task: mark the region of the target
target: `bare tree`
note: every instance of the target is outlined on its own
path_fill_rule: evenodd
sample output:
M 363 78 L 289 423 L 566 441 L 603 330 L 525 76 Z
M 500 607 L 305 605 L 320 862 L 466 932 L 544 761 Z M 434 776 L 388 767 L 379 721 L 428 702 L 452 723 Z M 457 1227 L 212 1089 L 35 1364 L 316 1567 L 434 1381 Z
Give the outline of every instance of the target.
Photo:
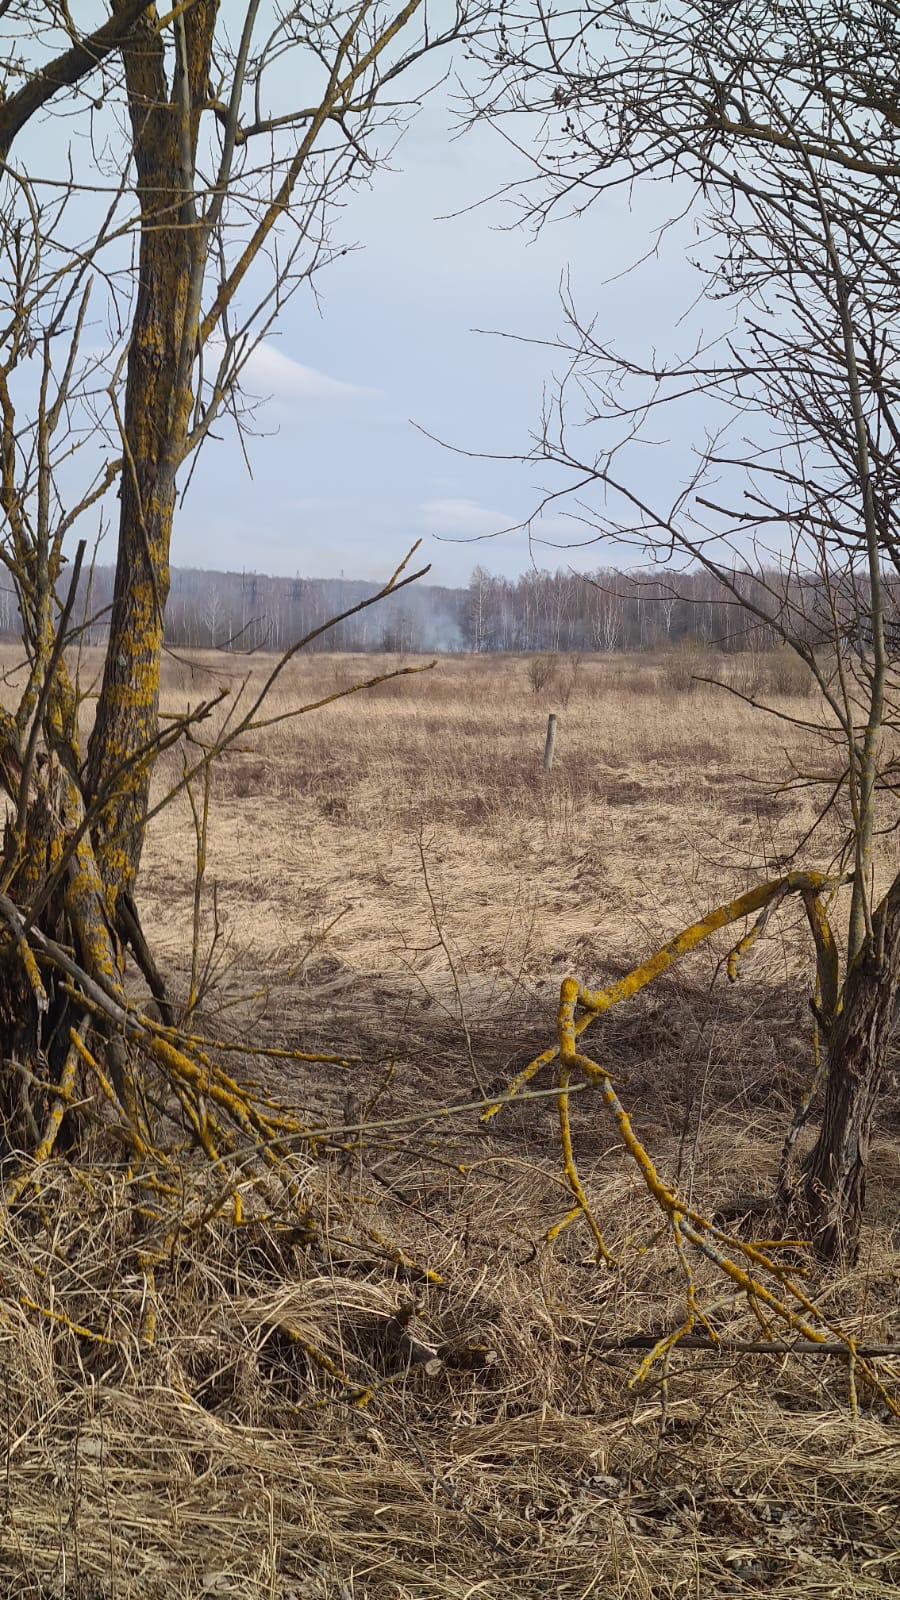
M 836 760 L 823 763 L 823 813 L 847 818 L 840 864 L 850 886 L 841 959 L 829 926 L 817 917 L 818 1021 L 828 1043 L 822 1122 L 789 1201 L 826 1257 L 858 1247 L 870 1129 L 892 1034 L 900 958 L 900 877 L 890 881 L 877 842 L 896 822 L 896 763 L 891 746 L 900 703 L 892 592 L 900 566 L 898 503 L 900 452 L 900 10 L 894 0 L 792 0 L 776 7 L 752 0 L 725 6 L 700 0 L 669 8 L 626 1 L 560 12 L 542 0 L 526 0 L 502 13 L 480 109 L 522 145 L 541 127 L 526 213 L 540 225 L 561 206 L 577 210 L 639 183 L 674 186 L 676 220 L 660 228 L 654 247 L 687 237 L 683 224 L 703 220 L 690 236 L 715 326 L 684 356 L 620 350 L 603 328 L 602 311 L 589 323 L 566 301 L 565 374 L 546 412 L 533 455 L 560 468 L 571 514 L 602 534 L 666 561 L 702 568 L 756 629 L 789 645 L 816 677 L 825 713 L 802 722 L 832 746 Z M 699 437 L 688 478 L 654 495 L 646 448 L 686 406 Z
M 172 528 L 198 452 L 218 422 L 236 427 L 243 445 L 255 403 L 241 391 L 248 360 L 292 294 L 340 253 L 331 233 L 336 209 L 385 159 L 434 69 L 420 64 L 469 29 L 478 1 L 435 8 L 425 0 L 313 0 L 310 5 L 190 0 L 165 12 L 133 0 L 110 0 L 104 22 L 83 36 L 68 5 L 14 0 L 0 7 L 0 55 L 4 79 L 0 118 L 0 495 L 4 521 L 0 557 L 16 591 L 26 654 L 25 686 L 14 713 L 0 715 L 0 775 L 10 808 L 0 871 L 0 914 L 4 943 L 0 998 L 6 1148 L 47 1155 L 70 1118 L 76 1074 L 95 1074 L 86 1095 L 103 1090 L 141 1149 L 146 1144 L 146 1109 L 133 1060 L 136 1047 L 174 1071 L 173 1045 L 128 1011 L 122 987 L 123 947 L 130 945 L 154 989 L 162 984 L 142 933 L 134 897 L 156 757 L 209 714 L 220 695 L 160 728 L 158 693 Z M 85 752 L 78 741 L 82 693 L 66 647 L 78 639 L 73 606 L 84 547 L 66 573 L 72 541 L 113 490 L 117 565 L 104 666 Z M 226 721 L 225 739 L 264 720 L 259 700 Z M 184 1114 L 194 1117 L 189 1059 L 180 1055 Z M 208 743 L 185 768 L 184 784 L 211 755 Z M 52 137 L 37 136 L 43 115 L 53 116 Z

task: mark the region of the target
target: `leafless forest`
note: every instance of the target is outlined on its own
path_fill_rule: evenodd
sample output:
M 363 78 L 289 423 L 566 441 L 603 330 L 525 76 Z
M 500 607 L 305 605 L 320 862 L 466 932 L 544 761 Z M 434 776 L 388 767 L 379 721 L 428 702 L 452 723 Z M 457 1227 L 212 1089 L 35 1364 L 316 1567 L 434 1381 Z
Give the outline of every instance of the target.
M 845 586 L 839 573 L 787 576 L 775 570 L 755 576 L 737 567 L 723 581 L 697 568 L 655 576 L 643 571 L 600 568 L 584 574 L 562 566 L 553 571 L 533 569 L 514 580 L 476 566 L 466 587 L 451 587 L 422 582 L 328 628 L 309 643 L 312 651 L 413 653 L 616 652 L 698 647 L 734 653 L 767 654 L 781 642 L 777 626 L 747 615 L 734 594 L 769 605 L 774 593 L 796 608 L 800 634 L 813 647 L 834 644 L 835 617 L 831 608 L 836 595 L 841 615 L 838 622 L 851 649 L 864 650 L 868 642 L 859 617 L 859 579 Z M 174 647 L 246 653 L 283 650 L 377 593 L 377 583 L 344 578 L 274 577 L 256 573 L 173 568 L 166 614 L 166 641 Z M 107 642 L 113 591 L 114 569 L 98 565 L 80 581 L 77 597 L 79 636 L 91 647 Z M 15 638 L 21 627 L 13 589 L 0 585 L 0 637 Z M 900 598 L 889 584 L 889 618 L 900 617 Z

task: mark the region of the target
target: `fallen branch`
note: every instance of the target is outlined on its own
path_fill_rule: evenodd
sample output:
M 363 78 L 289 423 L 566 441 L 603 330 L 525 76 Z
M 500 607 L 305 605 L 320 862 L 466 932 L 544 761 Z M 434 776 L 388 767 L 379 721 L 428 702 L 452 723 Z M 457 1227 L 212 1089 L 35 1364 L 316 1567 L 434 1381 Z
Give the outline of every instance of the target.
M 801 1340 L 790 1343 L 779 1341 L 713 1339 L 708 1336 L 691 1334 L 682 1336 L 672 1348 L 676 1350 L 709 1351 L 727 1355 L 747 1353 L 778 1355 L 831 1355 L 851 1359 L 855 1355 L 865 1359 L 894 1356 L 900 1358 L 900 1344 L 854 1344 L 851 1352 L 845 1343 L 837 1341 L 824 1342 Z M 669 1335 L 662 1333 L 625 1336 L 604 1336 L 590 1343 L 590 1350 L 617 1351 L 644 1350 L 653 1349 Z
M 614 1270 L 619 1265 L 607 1247 L 577 1169 L 569 1112 L 572 1073 L 598 1088 L 625 1147 L 663 1219 L 684 1279 L 686 1305 L 683 1325 L 662 1335 L 598 1341 L 592 1349 L 643 1349 L 645 1353 L 629 1385 L 641 1384 L 658 1361 L 664 1367 L 674 1348 L 786 1354 L 813 1352 L 843 1356 L 847 1361 L 851 1411 L 857 1407 L 857 1374 L 868 1382 L 895 1417 L 900 1417 L 900 1404 L 867 1363 L 869 1351 L 835 1325 L 772 1252 L 788 1241 L 753 1243 L 729 1234 L 696 1210 L 660 1176 L 649 1151 L 637 1135 L 608 1070 L 576 1048 L 588 1027 L 620 1002 L 629 999 L 720 930 L 756 913 L 755 924 L 733 947 L 727 959 L 728 977 L 734 980 L 740 960 L 764 930 L 769 914 L 791 895 L 799 895 L 805 905 L 815 946 L 819 994 L 832 1008 L 837 1002 L 836 950 L 824 906 L 824 897 L 847 880 L 812 872 L 792 871 L 712 910 L 673 939 L 625 977 L 603 990 L 586 989 L 571 976 L 561 982 L 556 1041 L 527 1065 L 480 1118 L 486 1123 L 533 1078 L 541 1067 L 557 1060 L 558 1111 L 563 1167 L 575 1204 L 544 1236 L 549 1243 L 582 1217 L 593 1235 L 598 1259 Z M 696 1257 L 713 1265 L 736 1289 L 768 1336 L 762 1341 L 726 1343 L 718 1339 L 700 1303 L 692 1262 Z M 793 1342 L 772 1340 L 772 1322 L 781 1323 Z M 899 1355 L 898 1346 L 872 1347 L 873 1357 Z M 833 1018 L 825 1016 L 826 1031 Z

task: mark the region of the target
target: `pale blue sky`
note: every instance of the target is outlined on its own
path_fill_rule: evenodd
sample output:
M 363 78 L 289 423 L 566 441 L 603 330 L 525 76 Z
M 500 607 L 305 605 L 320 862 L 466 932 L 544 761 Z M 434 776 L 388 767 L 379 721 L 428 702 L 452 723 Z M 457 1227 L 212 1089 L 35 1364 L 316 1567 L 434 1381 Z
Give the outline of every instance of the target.
M 578 220 L 552 221 L 537 238 L 515 225 L 512 205 L 490 195 L 530 173 L 527 162 L 494 129 L 481 125 L 460 135 L 452 78 L 427 100 L 394 152 L 391 170 L 377 172 L 371 190 L 351 194 L 335 225 L 335 243 L 360 247 L 336 261 L 290 301 L 245 370 L 244 389 L 262 400 L 254 419 L 262 436 L 246 440 L 252 478 L 231 424 L 223 418 L 201 453 L 175 527 L 171 559 L 175 565 L 315 576 L 382 577 L 392 570 L 414 540 L 421 537 L 437 583 L 465 584 L 475 563 L 513 575 L 530 565 L 590 567 L 611 559 L 609 550 L 552 548 L 540 542 L 580 537 L 557 515 L 535 526 L 531 551 L 524 531 L 500 532 L 532 515 L 551 481 L 540 467 L 474 456 L 525 453 L 540 418 L 543 390 L 562 358 L 522 339 L 552 340 L 564 325 L 558 293 L 565 278 L 584 318 L 595 318 L 597 336 L 646 357 L 655 343 L 670 351 L 675 323 L 698 289 L 685 258 L 687 227 L 666 237 L 661 256 L 610 282 L 649 248 L 652 225 L 679 208 L 670 188 L 637 191 L 632 212 L 623 192 L 607 197 Z M 71 157 L 77 180 L 100 183 L 94 198 L 78 197 L 73 221 L 105 209 L 116 180 L 124 128 L 99 103 L 90 114 L 53 111 L 27 129 L 15 150 L 16 161 L 36 178 L 53 169 L 64 179 Z M 687 439 L 642 459 L 643 488 L 690 475 Z M 98 559 L 112 562 L 116 507 L 112 493 L 103 509 L 109 533 Z M 95 298 L 87 338 L 103 349 L 104 313 Z M 127 272 L 129 257 L 116 245 L 108 261 Z M 74 463 L 80 476 L 95 442 L 89 441 Z M 108 137 L 114 158 L 104 171 L 102 139 Z M 519 338 L 493 338 L 477 329 L 494 329 Z M 533 131 L 523 123 L 516 131 L 524 143 Z
M 498 531 L 529 516 L 541 498 L 542 473 L 537 467 L 467 458 L 426 438 L 413 424 L 462 449 L 495 453 L 523 451 L 540 416 L 543 385 L 555 366 L 553 351 L 478 333 L 479 328 L 551 339 L 560 328 L 559 280 L 567 274 L 580 305 L 622 343 L 662 338 L 691 297 L 691 275 L 673 239 L 664 262 L 647 263 L 633 279 L 604 287 L 604 282 L 647 248 L 648 209 L 637 219 L 620 203 L 607 202 L 578 221 L 551 223 L 537 239 L 512 226 L 512 211 L 499 200 L 476 204 L 524 168 L 509 146 L 487 126 L 454 138 L 452 110 L 444 95 L 429 102 L 403 138 L 390 171 L 377 174 L 371 191 L 354 196 L 338 226 L 345 240 L 361 248 L 329 267 L 317 280 L 319 308 L 308 293 L 295 297 L 253 362 L 245 387 L 270 398 L 257 419 L 270 436 L 249 441 L 253 481 L 232 441 L 207 445 L 175 537 L 175 563 L 309 575 L 382 576 L 420 535 L 436 582 L 465 583 L 475 562 L 513 575 L 532 560 L 522 531 L 471 544 L 440 541 Z M 537 565 L 596 566 L 605 553 L 595 548 L 581 553 L 534 546 Z M 671 196 L 647 197 L 659 216 Z M 567 537 L 558 519 L 545 530 L 551 538 Z

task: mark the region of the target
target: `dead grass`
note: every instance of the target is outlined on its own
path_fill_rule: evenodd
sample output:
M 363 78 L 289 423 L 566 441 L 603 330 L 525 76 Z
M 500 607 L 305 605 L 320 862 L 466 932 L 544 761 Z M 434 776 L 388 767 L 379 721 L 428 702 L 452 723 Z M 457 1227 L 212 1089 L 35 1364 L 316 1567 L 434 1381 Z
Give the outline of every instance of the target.
M 563 713 L 550 688 L 534 693 L 526 660 L 445 659 L 434 670 L 269 729 L 223 761 L 215 777 L 202 933 L 214 950 L 205 1024 L 235 1043 L 354 1052 L 353 1068 L 246 1066 L 332 1133 L 296 1158 L 301 1212 L 290 1230 L 251 1201 L 244 1226 L 189 1227 L 205 1178 L 184 1150 L 180 1231 L 171 1209 L 136 1219 L 132 1177 L 115 1164 L 48 1170 L 38 1200 L 17 1212 L 4 1248 L 0 1297 L 6 1448 L 0 1519 L 0 1584 L 9 1595 L 97 1600 L 212 1595 L 308 1600 L 496 1600 L 774 1596 L 780 1599 L 890 1595 L 900 1583 L 897 1429 L 864 1386 L 853 1418 L 844 1360 L 681 1352 L 629 1389 L 640 1355 L 603 1349 L 601 1338 L 677 1327 L 685 1286 L 638 1178 L 589 1092 L 571 1101 L 581 1174 L 621 1266 L 602 1271 L 580 1225 L 546 1245 L 543 1232 L 566 1211 L 552 1098 L 512 1106 L 486 1129 L 473 1113 L 427 1123 L 426 1111 L 494 1091 L 551 1038 L 560 976 L 611 981 L 697 914 L 774 869 L 813 820 L 811 792 L 785 793 L 781 781 L 816 760 L 813 742 L 658 660 L 585 660 Z M 716 972 L 724 944 L 608 1016 L 592 1045 L 628 1084 L 621 1091 L 666 1174 L 703 1210 L 767 1187 L 790 1108 L 810 1070 L 802 923 L 788 911 L 752 953 L 736 988 Z M 900 1341 L 897 1097 L 889 1095 L 873 1159 L 867 1248 L 855 1274 L 812 1284 L 829 1314 L 860 1338 Z M 142 900 L 146 923 L 178 988 L 188 973 L 195 839 L 188 806 L 179 799 L 150 828 Z M 270 710 L 283 712 L 372 673 L 374 658 L 316 657 L 292 667 Z M 238 664 L 214 655 L 166 666 L 164 709 L 182 710 Z M 442 1357 L 434 1372 L 408 1363 L 397 1316 Z M 160 1311 L 153 1345 L 139 1337 L 154 1250 Z M 746 1335 L 754 1321 L 737 1301 L 715 1313 L 722 1335 Z M 798 865 L 824 867 L 840 835 L 838 816 Z M 561 712 L 555 769 L 540 771 L 546 713 Z M 809 717 L 806 688 L 778 680 L 776 705 Z M 701 1269 L 698 1288 L 720 1302 L 723 1290 Z M 158 777 L 160 792 L 180 771 L 174 754 Z

